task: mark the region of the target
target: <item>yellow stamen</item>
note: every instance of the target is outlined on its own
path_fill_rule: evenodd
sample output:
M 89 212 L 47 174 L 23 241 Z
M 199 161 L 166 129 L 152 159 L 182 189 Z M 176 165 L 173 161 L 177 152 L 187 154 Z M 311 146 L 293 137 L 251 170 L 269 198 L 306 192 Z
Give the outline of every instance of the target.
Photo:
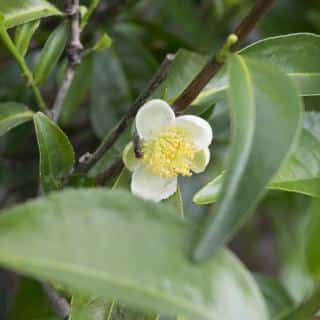
M 142 161 L 148 170 L 150 170 L 152 174 L 164 177 L 174 177 L 178 175 L 189 176 L 192 174 L 190 170 L 193 158 L 194 158 L 196 151 L 193 145 L 189 140 L 187 135 L 183 129 L 178 127 L 171 127 L 162 131 L 158 135 L 143 143 L 142 147 L 143 155 Z

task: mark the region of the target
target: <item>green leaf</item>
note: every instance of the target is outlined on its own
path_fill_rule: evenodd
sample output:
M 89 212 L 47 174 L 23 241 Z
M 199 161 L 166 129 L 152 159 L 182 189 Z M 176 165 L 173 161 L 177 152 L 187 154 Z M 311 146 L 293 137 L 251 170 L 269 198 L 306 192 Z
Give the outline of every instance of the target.
M 81 64 L 77 67 L 74 78 L 70 87 L 67 93 L 63 103 L 60 118 L 61 123 L 65 125 L 69 122 L 77 109 L 84 100 L 87 94 L 91 85 L 92 61 L 91 57 L 87 57 L 83 59 Z
M 278 279 L 270 277 L 260 274 L 255 274 L 255 278 L 266 300 L 271 318 L 273 318 L 278 315 L 282 314 L 288 310 L 293 308 L 294 302 L 286 290 L 282 285 Z
M 131 172 L 125 168 L 124 167 L 116 179 L 112 187 L 113 189 L 117 189 L 130 190 L 131 174 Z
M 273 234 L 277 245 L 279 258 L 280 262 L 279 267 L 279 275 L 283 284 L 296 304 L 299 304 L 312 294 L 314 283 L 308 273 L 306 263 L 305 252 L 307 233 L 307 227 L 310 219 L 309 208 L 310 198 L 293 193 L 277 192 L 273 192 L 268 195 L 263 204 L 263 208 L 269 213 L 273 227 Z
M 91 120 L 94 130 L 98 136 L 103 137 L 112 127 L 123 113 L 130 105 L 132 100 L 125 74 L 123 70 L 116 52 L 112 47 L 110 50 L 99 52 L 94 55 L 93 73 L 91 95 L 90 114 Z
M 314 112 L 304 112 L 304 124 L 297 147 L 292 150 L 288 159 L 285 161 L 276 175 L 268 185 L 267 188 L 276 190 L 280 190 L 299 193 L 314 197 L 320 197 L 320 132 L 317 124 L 320 122 L 320 113 Z M 194 198 L 194 202 L 198 204 L 207 204 L 216 202 L 223 184 L 224 175 L 221 174 L 195 194 Z
M 320 36 L 308 33 L 298 33 L 268 38 L 258 41 L 238 52 L 245 58 L 253 58 L 262 61 L 268 65 L 276 67 L 295 81 L 298 86 L 300 95 L 309 95 L 320 94 L 319 78 L 320 76 L 320 63 L 317 52 L 320 50 Z M 193 104 L 200 104 L 209 101 L 216 101 L 220 99 L 224 96 L 229 84 L 227 72 L 227 68 L 224 67 L 209 83 Z
M 153 97 L 160 98 L 172 103 L 179 94 L 190 84 L 194 77 L 194 75 L 198 73 L 206 63 L 207 57 L 192 52 L 184 49 L 180 49 L 175 56 L 173 61 L 168 75 L 164 82 L 160 85 L 156 91 L 154 92 Z
M 194 195 L 193 200 L 196 204 L 201 205 L 203 205 L 217 202 L 224 182 L 224 174 L 221 174 L 215 178 L 205 186 L 202 188 Z
M 112 39 L 110 37 L 107 33 L 104 33 L 97 42 L 91 50 L 93 51 L 97 51 L 104 50 L 111 47 L 112 43 Z
M 19 288 L 12 307 L 11 308 L 10 320 L 23 320 L 27 319 L 38 320 L 56 320 L 60 319 L 56 316 L 52 307 L 40 284 L 33 280 L 26 278 L 21 278 Z
M 13 27 L 18 25 L 42 18 L 54 15 L 61 15 L 61 12 L 54 6 L 49 2 L 45 0 L 0 0 L 0 11 L 4 16 L 4 23 L 7 28 Z
M 54 69 L 58 62 L 65 48 L 67 42 L 68 34 L 68 24 L 64 22 L 56 28 L 51 34 L 44 46 L 36 63 L 34 71 L 34 77 L 36 84 L 40 85 L 44 83 L 48 78 L 50 74 Z
M 86 298 L 80 295 L 75 295 L 72 297 L 71 308 L 71 312 L 69 320 L 105 320 L 108 313 L 110 304 L 105 301 L 105 299 L 99 298 Z
M 163 202 L 166 203 L 166 204 L 172 206 L 181 217 L 184 217 L 184 208 L 183 201 L 181 193 L 181 189 L 179 185 L 178 186 L 177 191 L 168 199 Z
M 65 177 L 72 170 L 75 160 L 73 148 L 68 138 L 56 124 L 40 112 L 39 112 L 34 115 L 34 121 L 40 156 L 40 181 L 42 189 L 46 193 L 50 191 L 60 189 L 61 185 L 61 179 Z
M 19 103 L 13 102 L 8 102 L 4 103 L 0 103 L 0 136 L 6 133 L 10 130 L 21 124 L 26 122 L 32 120 L 33 114 L 34 113 L 30 110 L 24 105 Z
M 297 84 L 301 95 L 320 95 L 320 90 L 319 80 L 320 74 L 320 62 L 318 58 L 318 53 L 320 49 L 320 35 L 305 33 L 301 33 L 267 38 L 257 42 L 239 51 L 244 57 L 253 58 L 274 66 L 290 76 Z M 192 80 L 195 74 L 199 72 L 209 58 L 207 56 L 198 54 L 187 50 L 179 50 L 173 62 L 167 78 L 159 87 L 156 91 L 154 96 L 173 102 Z M 193 105 L 207 106 L 225 97 L 228 84 L 227 68 L 224 67 L 209 83 L 194 102 Z
M 183 220 L 169 206 L 144 201 L 135 197 L 128 192 L 96 188 L 87 190 L 68 190 L 58 193 L 53 193 L 44 198 L 34 200 L 10 210 L 0 216 L 0 264 L 26 274 L 62 285 L 72 291 L 89 296 L 100 296 L 110 300 L 114 299 L 134 308 L 173 315 L 179 314 L 188 316 L 192 319 L 207 320 L 217 319 L 232 320 L 236 319 L 257 320 L 264 320 L 268 319 L 263 299 L 253 279 L 238 260 L 226 249 L 220 249 L 215 258 L 202 265 L 195 265 L 187 259 L 186 255 L 189 239 L 196 226 Z
M 297 148 L 295 148 L 286 162 L 282 166 L 275 177 L 269 185 L 270 189 L 277 189 L 287 191 L 300 193 L 314 197 L 320 197 L 320 133 L 319 129 L 320 113 L 312 112 L 307 112 L 304 116 L 304 125 Z
M 94 55 L 94 59 L 92 83 L 90 111 L 91 120 L 94 130 L 99 137 L 104 137 L 107 133 L 127 110 L 153 75 L 156 69 L 157 64 L 148 50 L 138 41 L 132 37 L 130 38 L 121 34 L 114 38 L 114 46 L 108 50 L 99 52 Z
M 29 22 L 17 27 L 15 33 L 15 44 L 18 50 L 22 56 L 25 56 L 27 52 L 33 35 L 38 28 L 40 24 L 40 20 L 34 20 L 36 21 Z
M 245 59 L 239 55 L 230 56 L 229 65 L 230 86 L 228 93 L 232 124 L 232 141 L 229 159 L 228 168 L 217 206 L 213 210 L 203 224 L 194 248 L 193 257 L 198 260 L 202 260 L 212 254 L 215 249 L 231 238 L 250 217 L 262 195 L 267 184 L 277 171 L 297 140 L 300 130 L 302 109 L 301 100 L 295 87 L 290 79 L 271 66 L 253 60 Z
M 314 291 L 311 296 L 306 299 L 302 304 L 290 311 L 276 318 L 275 320 L 302 320 L 313 319 L 313 318 L 317 313 L 320 307 L 320 289 L 319 287 L 314 290 Z
M 319 212 L 320 206 L 320 199 L 314 199 L 311 206 L 310 211 L 310 216 L 311 214 L 309 226 L 307 232 L 306 256 L 306 261 L 308 269 L 311 275 L 319 282 L 320 278 L 320 251 L 319 247 L 320 229 L 320 216 Z

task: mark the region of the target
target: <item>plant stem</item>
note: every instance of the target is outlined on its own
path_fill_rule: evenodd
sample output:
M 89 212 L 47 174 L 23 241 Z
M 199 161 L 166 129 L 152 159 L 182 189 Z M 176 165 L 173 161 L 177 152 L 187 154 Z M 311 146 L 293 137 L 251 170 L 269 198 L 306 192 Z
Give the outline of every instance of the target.
M 119 137 L 125 130 L 127 126 L 130 121 L 136 114 L 139 109 L 146 101 L 152 94 L 155 90 L 163 81 L 167 75 L 173 60 L 175 56 L 171 54 L 168 54 L 154 76 L 145 89 L 130 108 L 122 119 L 118 123 L 110 133 L 93 154 L 88 157 L 83 161 L 78 164 L 77 172 L 87 172 L 104 154 L 107 151 L 111 148 Z
M 217 54 L 215 54 L 195 77 L 191 82 L 174 102 L 173 105 L 176 111 L 180 112 L 190 105 L 212 78 L 220 69 L 222 67 L 223 63 L 217 59 Z M 240 42 L 242 42 L 255 27 L 260 20 L 276 2 L 276 0 L 259 0 L 249 13 L 242 21 L 236 29 L 234 33 L 238 38 L 238 41 L 233 45 L 230 48 L 231 51 L 235 51 L 238 49 Z M 226 41 L 217 52 L 219 53 L 223 50 L 225 46 Z
M 40 90 L 37 86 L 34 80 L 33 74 L 26 63 L 24 58 L 20 53 L 12 40 L 3 24 L 1 22 L 0 29 L 0 34 L 3 41 L 7 48 L 15 59 L 28 83 L 31 87 L 39 107 L 43 112 L 47 111 L 46 103 L 42 97 Z
M 65 77 L 58 91 L 52 110 L 52 117 L 55 122 L 57 122 L 59 118 L 64 101 L 72 83 L 75 73 L 76 66 L 81 63 L 81 52 L 83 48 L 80 38 L 81 33 L 80 22 L 79 4 L 79 0 L 67 0 L 67 9 L 66 11 L 70 21 L 70 32 L 68 54 L 68 66 Z

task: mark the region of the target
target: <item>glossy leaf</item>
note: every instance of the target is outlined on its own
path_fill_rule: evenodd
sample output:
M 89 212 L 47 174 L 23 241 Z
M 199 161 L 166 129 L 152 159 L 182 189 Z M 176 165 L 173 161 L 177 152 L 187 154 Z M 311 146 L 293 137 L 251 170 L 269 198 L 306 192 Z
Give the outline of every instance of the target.
M 254 208 L 263 194 L 265 187 L 277 171 L 287 156 L 292 147 L 296 142 L 300 131 L 302 107 L 298 92 L 290 79 L 271 66 L 235 55 L 230 58 L 229 66 L 230 86 L 228 93 L 232 122 L 232 140 L 228 168 L 217 206 L 203 223 L 194 248 L 193 257 L 198 260 L 202 260 L 210 255 L 226 241 L 230 239 L 241 226 L 250 218 Z
M 29 47 L 32 37 L 35 32 L 38 28 L 40 24 L 40 20 L 34 20 L 36 21 L 29 22 L 17 27 L 16 29 L 15 36 L 15 44 L 18 50 L 22 56 L 25 56 Z
M 177 53 L 171 65 L 169 73 L 167 77 L 164 82 L 160 85 L 153 95 L 154 98 L 160 98 L 172 103 L 175 99 L 187 86 L 193 79 L 195 74 L 197 74 L 206 63 L 207 58 L 201 55 L 184 49 L 180 49 Z
M 105 302 L 105 299 L 99 298 L 86 298 L 80 295 L 73 295 L 71 303 L 71 313 L 68 320 L 105 320 L 108 314 L 110 303 Z
M 23 320 L 27 319 L 38 320 L 58 320 L 59 318 L 54 312 L 53 308 L 50 303 L 45 293 L 40 284 L 33 280 L 26 278 L 21 278 L 19 288 L 15 298 L 15 300 L 11 309 L 10 320 Z
M 4 16 L 4 22 L 6 27 L 8 28 L 12 27 L 35 20 L 45 17 L 55 15 L 61 15 L 60 11 L 48 1 L 44 0 L 0 0 L 0 11 Z
M 40 55 L 36 63 L 34 73 L 35 82 L 39 85 L 43 84 L 46 81 L 57 64 L 65 48 L 67 42 L 68 34 L 68 24 L 63 23 L 55 29 L 50 36 L 46 42 L 44 47 L 41 51 Z
M 32 120 L 33 112 L 30 110 L 24 105 L 19 103 L 13 102 L 7 102 L 5 103 L 0 103 L 0 136 L 4 134 L 13 128 L 19 125 L 28 121 Z
M 34 121 L 40 156 L 40 181 L 42 189 L 45 193 L 54 190 L 60 189 L 61 185 L 61 180 L 72 170 L 75 160 L 73 148 L 69 141 L 68 137 L 63 132 L 57 125 L 43 114 L 39 112 L 34 116 Z
M 0 264 L 35 277 L 61 284 L 73 291 L 90 296 L 99 296 L 120 301 L 126 305 L 146 311 L 162 312 L 173 315 L 179 314 L 188 316 L 192 319 L 207 320 L 218 319 L 233 320 L 240 319 L 264 320 L 268 318 L 263 300 L 253 279 L 237 259 L 227 249 L 221 249 L 213 259 L 202 265 L 195 265 L 187 259 L 186 252 L 188 240 L 194 229 L 193 225 L 183 220 L 170 207 L 137 199 L 128 192 L 102 189 L 68 190 L 63 192 L 52 194 L 45 198 L 34 200 L 10 210 L 0 216 Z
M 318 124 L 320 120 L 320 114 L 316 112 L 306 112 L 304 115 L 304 125 L 297 147 L 292 150 L 288 159 L 283 164 L 280 169 L 267 187 L 270 189 L 280 190 L 299 193 L 314 197 L 320 197 L 320 132 L 318 128 Z M 207 204 L 216 202 L 218 198 L 223 182 L 223 174 L 222 174 L 202 188 L 194 197 L 195 204 Z
M 299 140 L 298 146 L 293 151 L 287 161 L 283 165 L 275 177 L 270 184 L 270 189 L 278 189 L 286 191 L 295 192 L 315 197 L 320 197 L 320 131 L 318 126 L 320 119 L 320 113 L 312 112 L 307 112 L 304 116 L 304 127 Z
M 320 94 L 320 86 L 318 86 L 320 74 L 320 62 L 317 57 L 317 53 L 320 48 L 320 36 L 308 33 L 298 33 L 268 38 L 258 41 L 238 52 L 245 58 L 253 58 L 262 61 L 270 66 L 274 66 L 292 78 L 298 86 L 300 95 Z M 202 92 L 198 99 L 196 99 L 195 104 L 210 100 L 217 100 L 224 96 L 228 86 L 228 77 L 226 68 L 222 68 L 220 72 L 213 78 Z
M 314 34 L 304 33 L 266 38 L 266 39 L 256 42 L 238 52 L 245 57 L 253 58 L 274 66 L 290 76 L 297 84 L 301 95 L 320 95 L 319 79 L 320 75 L 320 62 L 316 54 L 320 49 L 320 36 Z M 200 71 L 209 57 L 186 50 L 179 50 L 172 64 L 168 77 L 160 86 L 154 94 L 155 97 L 163 98 L 172 103 L 178 95 L 183 91 L 192 80 L 195 74 Z M 193 105 L 207 106 L 225 97 L 228 84 L 227 68 L 224 67 L 209 83 L 194 102 Z

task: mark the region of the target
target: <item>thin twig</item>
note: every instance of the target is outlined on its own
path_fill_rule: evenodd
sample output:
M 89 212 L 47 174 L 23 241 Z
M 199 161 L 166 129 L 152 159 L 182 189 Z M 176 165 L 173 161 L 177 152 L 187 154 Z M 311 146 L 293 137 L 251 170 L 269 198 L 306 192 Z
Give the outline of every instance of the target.
M 67 319 L 70 313 L 70 307 L 68 301 L 63 297 L 58 294 L 50 285 L 45 283 L 41 283 L 42 287 L 48 298 L 52 306 L 52 307 L 59 318 L 63 319 Z
M 127 126 L 130 121 L 136 114 L 139 109 L 147 100 L 163 81 L 167 75 L 173 60 L 175 56 L 169 53 L 164 60 L 156 73 L 146 88 L 136 100 L 132 106 L 129 109 L 125 115 L 118 123 L 114 128 L 106 139 L 105 139 L 94 153 L 82 161 L 79 162 L 77 170 L 79 172 L 87 172 L 104 154 L 107 151 L 112 147 L 118 138 L 125 130 Z
M 79 0 L 67 0 L 67 9 L 66 11 L 70 21 L 70 34 L 68 52 L 68 58 L 69 62 L 65 77 L 58 91 L 52 110 L 52 117 L 55 122 L 57 122 L 59 118 L 63 104 L 63 103 L 72 83 L 75 73 L 76 66 L 80 64 L 81 60 L 81 52 L 83 48 L 80 37 L 81 35 L 80 21 L 79 4 Z
M 124 131 L 129 122 L 136 114 L 140 107 L 147 99 L 151 95 L 150 91 L 152 92 L 159 84 L 158 78 L 160 75 L 161 83 L 167 74 L 172 61 L 167 56 L 151 83 L 151 91 L 150 89 L 150 84 L 145 91 L 144 91 L 127 113 L 120 121 L 108 136 L 91 156 L 87 157 L 85 161 L 79 163 L 77 170 L 81 172 L 86 172 L 103 156 L 105 152 L 109 150 Z M 217 54 L 215 54 L 174 102 L 173 106 L 178 114 L 188 107 L 212 78 L 220 69 L 224 63 L 217 61 Z M 231 46 L 230 50 L 235 51 L 239 45 L 254 28 L 259 21 L 275 3 L 277 0 L 260 0 L 257 3 L 246 17 L 242 21 L 235 31 L 234 33 L 238 38 L 237 43 Z M 225 42 L 218 51 L 219 54 L 225 46 Z
M 173 105 L 176 111 L 179 112 L 183 111 L 187 107 L 191 104 L 216 73 L 219 71 L 223 64 L 217 60 L 217 55 L 215 54 L 180 95 L 174 102 Z M 237 28 L 234 33 L 238 38 L 237 43 L 230 47 L 231 51 L 236 51 L 241 43 L 255 27 L 261 19 L 275 3 L 277 0 L 259 0 L 256 4 L 252 9 L 249 14 L 245 17 Z M 224 44 L 220 47 L 223 48 Z
M 122 160 L 121 156 L 119 156 L 115 158 L 109 166 L 96 177 L 96 184 L 99 186 L 104 186 L 110 177 L 111 178 L 117 176 L 121 171 L 124 167 L 124 164 Z
M 26 79 L 33 92 L 33 93 L 38 104 L 40 110 L 45 112 L 47 111 L 47 107 L 45 102 L 37 85 L 34 79 L 34 76 L 32 72 L 26 62 L 24 58 L 19 51 L 15 45 L 8 32 L 6 28 L 1 24 L 0 27 L 0 33 L 2 40 L 9 51 L 15 59 L 19 66 L 21 70 L 23 75 Z

